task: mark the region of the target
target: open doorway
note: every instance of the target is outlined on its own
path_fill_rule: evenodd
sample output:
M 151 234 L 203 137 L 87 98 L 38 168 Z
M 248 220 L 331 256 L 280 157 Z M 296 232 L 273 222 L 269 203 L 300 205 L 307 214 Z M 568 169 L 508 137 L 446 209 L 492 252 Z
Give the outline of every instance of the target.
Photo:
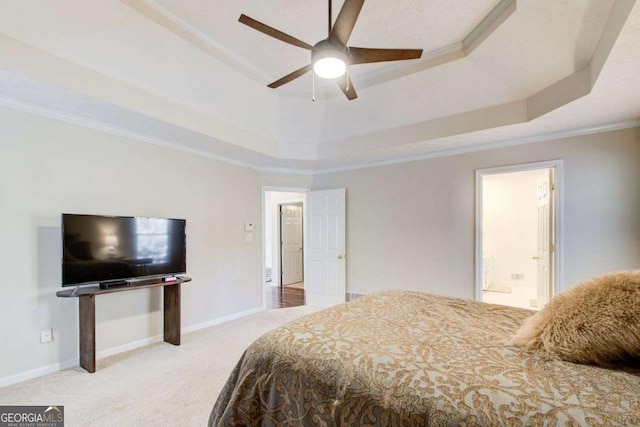
M 263 249 L 264 273 L 264 303 L 266 309 L 293 307 L 305 304 L 304 275 L 303 261 L 304 257 L 304 226 L 303 221 L 306 198 L 305 189 L 264 189 L 264 245 Z
M 559 169 L 562 163 L 558 161 L 481 170 L 477 171 L 476 248 L 476 298 L 485 302 L 529 309 L 539 309 L 546 304 L 555 293 L 558 274 L 559 206 Z

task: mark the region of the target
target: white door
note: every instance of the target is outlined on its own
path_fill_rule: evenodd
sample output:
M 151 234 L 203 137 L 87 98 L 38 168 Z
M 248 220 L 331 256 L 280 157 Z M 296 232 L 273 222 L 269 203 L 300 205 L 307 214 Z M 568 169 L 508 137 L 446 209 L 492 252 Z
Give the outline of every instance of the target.
M 345 248 L 345 189 L 329 190 L 307 192 L 306 216 L 305 220 L 307 229 L 305 244 L 305 288 L 306 304 L 319 307 L 326 307 L 345 302 L 346 283 Z
M 552 258 L 554 250 L 553 231 L 553 226 L 554 222 L 553 215 L 553 188 L 553 169 L 548 169 L 543 177 L 538 178 L 537 183 L 537 256 L 537 290 L 538 294 L 537 303 L 537 307 L 541 308 L 549 301 L 552 296 Z
M 280 209 L 281 252 L 281 261 L 282 279 L 281 284 L 284 285 L 301 282 L 303 279 L 303 253 L 302 222 L 302 206 L 282 205 Z

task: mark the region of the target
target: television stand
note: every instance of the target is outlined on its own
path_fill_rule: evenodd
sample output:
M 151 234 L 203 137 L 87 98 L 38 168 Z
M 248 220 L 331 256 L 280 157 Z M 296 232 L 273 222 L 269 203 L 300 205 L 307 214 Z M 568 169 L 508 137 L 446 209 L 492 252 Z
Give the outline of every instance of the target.
M 180 345 L 181 337 L 180 323 L 181 319 L 180 284 L 188 282 L 192 279 L 184 276 L 174 281 L 166 282 L 161 279 L 152 282 L 146 281 L 139 283 L 128 283 L 128 286 L 110 287 L 102 290 L 100 285 L 61 290 L 56 293 L 57 297 L 74 298 L 79 298 L 79 340 L 80 366 L 92 374 L 96 371 L 96 339 L 95 296 L 104 294 L 158 287 L 163 287 L 164 293 L 163 303 L 164 307 L 164 341 L 177 346 Z

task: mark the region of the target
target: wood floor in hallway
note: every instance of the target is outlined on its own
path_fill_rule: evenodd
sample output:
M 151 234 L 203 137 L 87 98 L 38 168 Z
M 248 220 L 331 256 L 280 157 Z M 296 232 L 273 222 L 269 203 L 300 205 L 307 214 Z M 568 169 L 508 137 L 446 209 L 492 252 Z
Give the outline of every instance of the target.
M 271 309 L 293 307 L 304 305 L 305 301 L 304 289 L 286 286 L 276 287 L 278 286 L 269 286 L 267 293 L 267 309 Z

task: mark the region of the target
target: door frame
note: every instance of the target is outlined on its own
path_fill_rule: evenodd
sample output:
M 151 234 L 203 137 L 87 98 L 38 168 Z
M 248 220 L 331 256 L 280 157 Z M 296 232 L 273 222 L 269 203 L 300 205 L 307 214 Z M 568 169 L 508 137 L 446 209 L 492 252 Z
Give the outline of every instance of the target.
M 553 160 L 512 165 L 490 168 L 476 169 L 475 174 L 475 297 L 476 301 L 482 301 L 483 291 L 482 283 L 483 273 L 483 259 L 482 255 L 483 239 L 483 230 L 482 226 L 483 220 L 483 194 L 482 177 L 489 175 L 549 168 L 555 169 L 555 189 L 553 193 L 554 209 L 554 227 L 555 251 L 550 259 L 554 270 L 551 279 L 551 297 L 565 290 L 564 285 L 563 265 L 564 243 L 563 216 L 564 186 L 563 159 Z
M 266 207 L 265 202 L 266 196 L 266 192 L 286 192 L 301 193 L 301 200 L 302 202 L 304 197 L 302 194 L 312 191 L 310 188 L 300 187 L 268 186 L 261 186 L 261 221 L 262 225 L 261 248 L 261 263 L 260 282 L 262 285 L 262 305 L 263 309 L 267 310 L 267 298 L 268 286 L 265 280 L 265 273 L 266 265 L 265 261 L 266 253 L 266 226 L 265 221 Z M 306 227 L 306 223 L 303 216 L 303 242 L 307 232 Z M 277 266 L 279 269 L 280 263 L 278 258 Z M 272 281 L 275 273 L 272 270 Z M 295 203 L 297 200 L 293 200 L 289 203 Z M 305 208 L 303 201 L 303 213 Z M 278 284 L 280 284 L 280 279 L 278 279 Z M 281 257 L 278 253 L 277 258 Z M 279 226 L 278 224 L 278 234 L 279 232 Z

